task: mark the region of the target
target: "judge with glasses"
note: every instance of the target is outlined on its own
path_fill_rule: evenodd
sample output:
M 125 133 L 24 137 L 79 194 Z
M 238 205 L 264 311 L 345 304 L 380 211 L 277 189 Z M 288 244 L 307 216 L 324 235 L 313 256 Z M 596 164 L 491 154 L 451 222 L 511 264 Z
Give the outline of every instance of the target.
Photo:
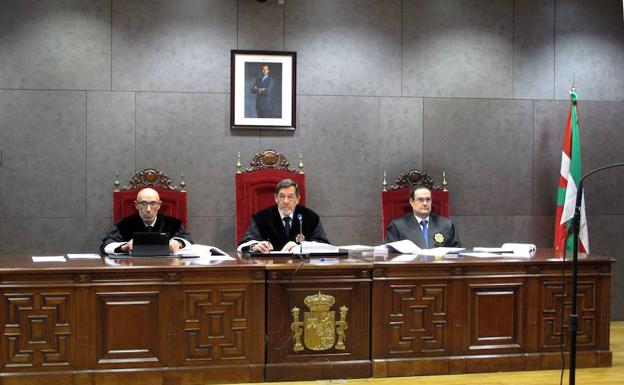
M 133 247 L 133 241 L 132 237 L 135 232 L 155 232 L 168 233 L 171 238 L 169 244 L 169 249 L 173 253 L 191 244 L 190 234 L 185 230 L 180 220 L 158 213 L 161 205 L 160 197 L 157 191 L 151 188 L 145 188 L 140 190 L 134 203 L 138 212 L 122 219 L 116 223 L 112 225 L 103 239 L 100 248 L 100 252 L 104 254 L 111 254 L 128 253 L 132 251 Z
M 294 251 L 298 244 L 304 241 L 314 241 L 324 243 L 330 243 L 325 234 L 318 215 L 313 211 L 299 204 L 300 199 L 299 188 L 296 182 L 290 179 L 284 179 L 276 185 L 274 197 L 275 204 L 253 215 L 250 225 L 239 245 L 237 251 L 242 252 L 265 253 L 272 251 Z
M 458 234 L 453 223 L 450 219 L 433 214 L 431 214 L 431 192 L 428 187 L 421 185 L 411 187 L 409 200 L 413 212 L 399 218 L 392 220 L 388 225 L 386 233 L 386 242 L 393 242 L 408 239 L 420 247 L 426 249 L 438 247 L 462 247 Z

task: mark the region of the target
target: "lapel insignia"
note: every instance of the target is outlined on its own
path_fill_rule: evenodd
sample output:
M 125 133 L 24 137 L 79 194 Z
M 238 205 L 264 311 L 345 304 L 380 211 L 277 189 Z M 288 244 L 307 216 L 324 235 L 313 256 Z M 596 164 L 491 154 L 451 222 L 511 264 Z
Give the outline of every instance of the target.
M 443 244 L 445 240 L 444 235 L 440 233 L 436 233 L 434 236 L 434 241 L 439 244 Z

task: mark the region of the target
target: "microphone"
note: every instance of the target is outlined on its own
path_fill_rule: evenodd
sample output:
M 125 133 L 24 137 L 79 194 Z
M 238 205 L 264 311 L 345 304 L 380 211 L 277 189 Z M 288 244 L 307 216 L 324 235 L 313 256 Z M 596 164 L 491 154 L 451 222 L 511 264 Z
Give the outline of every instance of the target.
M 302 253 L 302 249 L 303 245 L 302 244 L 305 238 L 304 239 L 303 232 L 303 217 L 301 213 L 297 214 L 297 216 L 299 223 L 299 233 L 297 237 L 297 242 L 299 242 L 300 246 L 300 253 Z

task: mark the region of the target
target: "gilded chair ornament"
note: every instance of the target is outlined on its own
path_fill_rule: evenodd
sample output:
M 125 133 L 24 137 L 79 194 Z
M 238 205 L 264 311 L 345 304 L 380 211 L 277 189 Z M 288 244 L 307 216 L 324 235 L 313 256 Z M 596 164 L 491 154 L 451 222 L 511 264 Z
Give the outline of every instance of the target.
M 246 172 L 270 168 L 279 169 L 292 172 L 297 172 L 289 167 L 289 163 L 285 156 L 281 153 L 271 149 L 268 149 L 256 154 L 255 155 L 250 163 L 250 167 L 245 170 Z
M 181 180 L 180 187 L 176 186 L 172 186 L 170 177 L 164 172 L 152 168 L 148 168 L 134 174 L 129 181 L 129 185 L 119 189 L 119 182 L 118 180 L 119 174 L 117 170 L 115 174 L 115 180 L 112 184 L 116 187 L 114 191 L 125 191 L 150 187 L 158 187 L 173 191 L 183 191 L 186 186 L 186 182 L 184 180 L 184 174 L 181 172 Z

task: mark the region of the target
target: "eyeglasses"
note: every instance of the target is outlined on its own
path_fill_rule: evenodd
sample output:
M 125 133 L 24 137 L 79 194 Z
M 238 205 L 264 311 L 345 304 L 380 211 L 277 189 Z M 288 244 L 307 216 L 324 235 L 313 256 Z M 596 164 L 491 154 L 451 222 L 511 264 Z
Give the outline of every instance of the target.
M 414 198 L 413 200 L 418 202 L 419 203 L 431 203 L 432 199 L 433 198 L 427 197 L 420 197 L 418 198 Z
M 149 205 L 149 207 L 154 208 L 162 203 L 159 201 L 139 201 L 141 202 L 136 202 L 141 208 L 146 209 Z
M 292 194 L 286 195 L 282 194 L 278 194 L 280 195 L 277 195 L 277 199 L 280 200 L 287 200 L 292 201 L 297 199 L 296 195 Z

